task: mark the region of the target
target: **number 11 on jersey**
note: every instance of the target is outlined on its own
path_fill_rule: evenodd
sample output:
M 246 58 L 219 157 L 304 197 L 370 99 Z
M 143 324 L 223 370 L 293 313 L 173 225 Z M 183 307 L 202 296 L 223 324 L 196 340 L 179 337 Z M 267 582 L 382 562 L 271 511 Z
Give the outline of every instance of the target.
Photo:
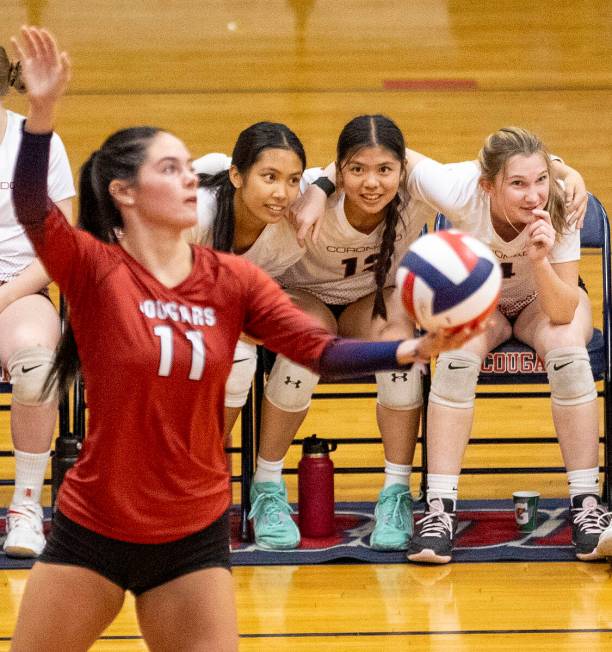
M 172 370 L 174 353 L 173 336 L 173 331 L 170 326 L 162 325 L 156 325 L 153 330 L 154 334 L 160 339 L 160 360 L 159 364 L 158 375 L 165 377 L 169 376 Z M 187 331 L 184 336 L 191 342 L 192 350 L 191 366 L 188 378 L 191 380 L 201 380 L 203 374 L 205 363 L 205 348 L 202 333 L 199 331 Z

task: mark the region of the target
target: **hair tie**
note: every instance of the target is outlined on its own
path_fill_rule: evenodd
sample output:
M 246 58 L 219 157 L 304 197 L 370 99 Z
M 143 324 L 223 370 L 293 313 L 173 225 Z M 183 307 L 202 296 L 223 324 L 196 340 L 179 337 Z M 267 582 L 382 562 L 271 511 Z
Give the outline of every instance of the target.
M 21 76 L 21 62 L 17 61 L 16 63 L 11 63 L 9 69 L 9 77 L 8 82 L 9 86 L 14 87 L 17 92 L 22 93 L 26 92 L 26 88 Z

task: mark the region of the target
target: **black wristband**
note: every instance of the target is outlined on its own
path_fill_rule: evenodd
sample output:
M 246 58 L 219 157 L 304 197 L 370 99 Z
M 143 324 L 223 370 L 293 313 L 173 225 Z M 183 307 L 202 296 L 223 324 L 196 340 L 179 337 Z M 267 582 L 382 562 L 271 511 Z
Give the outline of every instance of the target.
M 312 182 L 312 185 L 316 185 L 324 191 L 327 197 L 331 196 L 336 190 L 335 185 L 328 177 L 322 176 Z

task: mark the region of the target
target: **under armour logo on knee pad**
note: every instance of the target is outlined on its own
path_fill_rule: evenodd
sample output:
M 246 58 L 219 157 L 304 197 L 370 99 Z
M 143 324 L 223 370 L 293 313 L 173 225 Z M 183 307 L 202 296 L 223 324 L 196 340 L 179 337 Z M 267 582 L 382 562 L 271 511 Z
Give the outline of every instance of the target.
M 406 382 L 408 381 L 408 373 L 406 372 L 391 372 L 391 379 L 394 383 L 399 381 Z
M 285 381 L 284 382 L 285 386 L 291 384 L 295 385 L 296 389 L 300 387 L 302 381 L 298 379 L 299 380 L 293 381 L 290 376 L 287 376 Z

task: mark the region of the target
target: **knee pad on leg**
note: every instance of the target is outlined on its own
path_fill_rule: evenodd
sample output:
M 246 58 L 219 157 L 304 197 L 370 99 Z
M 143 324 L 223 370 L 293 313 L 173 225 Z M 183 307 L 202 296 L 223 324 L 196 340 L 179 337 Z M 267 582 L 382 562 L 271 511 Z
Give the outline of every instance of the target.
M 406 411 L 420 407 L 423 401 L 422 396 L 422 388 L 421 373 L 416 365 L 409 370 L 401 370 L 385 372 L 379 372 L 375 374 L 377 383 L 377 402 L 382 406 L 389 409 Z
M 230 407 L 239 408 L 244 406 L 248 396 L 257 364 L 257 352 L 256 345 L 239 340 L 235 348 L 233 365 L 225 387 L 225 406 Z
M 433 403 L 459 409 L 471 409 L 474 404 L 476 387 L 481 366 L 481 358 L 475 354 L 465 351 L 450 351 L 441 354 L 438 359 L 431 387 L 430 399 Z
M 559 405 L 577 405 L 587 403 L 596 399 L 597 393 L 590 364 L 588 353 L 585 347 L 563 347 L 551 351 L 545 355 L 545 365 L 549 380 L 552 402 Z
M 43 401 L 41 397 L 42 390 L 53 363 L 54 351 L 41 347 L 31 347 L 16 352 L 8 361 L 7 366 L 11 379 L 13 399 L 22 405 L 31 406 L 37 406 L 55 400 L 56 395 L 55 387 Z
M 320 377 L 308 369 L 293 362 L 281 355 L 278 355 L 265 388 L 265 396 L 275 407 L 288 412 L 299 412 L 308 408 L 311 401 L 311 397 Z

